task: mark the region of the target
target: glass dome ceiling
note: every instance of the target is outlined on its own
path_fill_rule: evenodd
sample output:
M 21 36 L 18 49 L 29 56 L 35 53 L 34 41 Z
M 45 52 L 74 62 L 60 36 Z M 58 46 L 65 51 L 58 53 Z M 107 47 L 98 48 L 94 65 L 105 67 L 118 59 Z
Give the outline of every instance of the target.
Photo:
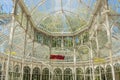
M 54 33 L 58 32 L 59 33 L 71 33 L 81 30 L 87 26 L 94 11 L 97 0 L 52 0 L 24 0 L 25 7 L 26 5 L 28 10 L 36 26 L 40 29 L 42 29 L 49 32 Z M 5 54 L 9 48 L 8 41 L 9 43 L 9 36 L 11 24 L 11 16 L 10 14 L 12 11 L 13 4 L 12 0 L 0 0 L 0 53 L 4 53 Z M 109 15 L 110 13 L 109 19 L 110 17 L 110 27 L 111 25 L 115 28 L 112 28 L 112 45 L 113 51 L 115 55 L 114 56 L 120 55 L 120 35 L 120 17 L 118 17 L 120 14 L 120 0 L 108 0 L 108 4 L 110 9 Z M 13 39 L 13 48 L 12 50 L 16 52 L 16 57 L 22 57 L 23 59 L 24 53 L 24 49 L 25 47 L 23 46 L 25 41 L 25 37 L 23 37 L 25 34 L 25 29 L 19 25 L 15 30 Z M 40 60 L 47 61 L 49 60 L 50 51 L 48 46 L 37 42 L 34 42 L 35 46 L 34 47 L 35 49 L 33 57 L 34 58 L 40 61 Z M 100 55 L 104 57 L 108 56 L 108 50 L 106 46 L 107 42 L 107 36 L 105 30 L 106 29 L 104 29 L 99 32 L 98 33 L 98 41 L 102 44 L 99 44 L 101 53 L 103 53 Z M 60 54 L 62 53 L 66 56 L 65 61 L 72 62 L 73 62 L 73 45 L 67 48 L 64 44 L 64 49 L 61 50 L 61 48 L 52 48 L 52 53 L 56 54 Z M 86 48 L 86 46 L 78 47 L 82 44 L 77 44 L 78 48 L 79 50 L 76 49 L 77 61 L 80 61 L 89 60 L 88 48 Z M 29 33 L 27 36 L 27 41 L 26 52 L 25 56 L 29 58 L 32 52 L 32 42 L 31 38 L 29 38 Z M 95 56 L 96 54 L 96 49 L 94 41 L 93 42 L 93 52 Z M 77 35 L 73 37 L 77 37 L 76 40 L 82 40 L 82 39 L 80 35 L 82 34 L 77 34 Z M 68 42 L 66 37 L 65 36 L 64 41 Z M 46 40 L 45 38 L 41 41 L 45 41 Z M 8 15 L 10 16 L 10 17 L 5 16 Z M 32 30 L 31 32 L 30 34 L 32 34 Z M 69 41 L 71 38 L 68 39 Z M 62 39 L 61 36 L 60 39 Z M 113 15 L 115 16 L 110 16 Z M 115 24 L 114 26 L 112 25 Z M 61 40 L 60 43 L 62 42 Z
M 87 27 L 88 21 L 89 21 L 91 16 L 94 9 L 95 3 L 96 5 L 96 0 L 24 0 L 24 2 L 27 7 L 28 8 L 33 20 L 34 21 L 36 26 L 39 28 L 52 33 L 56 32 L 61 33 L 72 33 L 76 31 L 80 30 L 86 27 Z

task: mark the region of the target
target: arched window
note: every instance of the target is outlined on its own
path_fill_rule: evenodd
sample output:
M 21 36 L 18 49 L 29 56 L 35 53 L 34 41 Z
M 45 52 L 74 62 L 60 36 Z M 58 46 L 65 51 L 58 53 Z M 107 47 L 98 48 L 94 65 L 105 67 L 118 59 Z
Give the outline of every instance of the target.
M 27 65 L 26 67 L 25 65 L 24 70 L 23 80 L 30 80 L 30 69 Z
M 13 67 L 12 63 L 11 62 L 9 65 L 9 80 L 12 80 L 13 72 L 14 74 Z
M 36 67 L 33 69 L 32 80 L 40 80 L 40 69 L 37 67 Z
M 97 80 L 101 80 L 99 79 L 105 80 L 105 75 L 104 70 L 101 66 L 97 66 L 99 67 L 96 67 L 95 72 L 95 79 Z
M 90 67 L 86 69 L 85 74 L 86 75 L 85 80 L 92 80 L 92 67 L 91 69 Z
M 60 68 L 56 68 L 54 71 L 53 76 L 53 80 L 62 80 L 62 72 Z
M 76 79 L 79 80 L 84 80 L 83 70 L 80 68 L 76 68 Z
M 70 68 L 66 68 L 64 71 L 64 80 L 73 80 L 72 70 Z
M 118 63 L 117 62 L 114 66 L 115 74 L 115 78 L 116 80 L 120 80 L 120 64 Z
M 16 65 L 14 68 L 14 74 L 13 72 L 14 80 L 19 80 L 20 78 L 20 69 L 19 65 Z
M 107 65 L 106 70 L 106 74 L 107 80 L 112 80 L 112 73 L 111 66 L 109 65 Z
M 49 70 L 50 69 L 46 68 L 44 70 L 43 68 L 42 75 L 42 80 L 49 80 Z

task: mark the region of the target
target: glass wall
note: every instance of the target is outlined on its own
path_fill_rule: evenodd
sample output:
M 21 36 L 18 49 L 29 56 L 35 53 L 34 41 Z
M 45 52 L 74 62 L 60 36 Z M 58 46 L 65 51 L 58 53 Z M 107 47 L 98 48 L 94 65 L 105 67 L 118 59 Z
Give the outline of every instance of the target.
M 40 69 L 37 67 L 36 66 L 33 70 L 33 72 L 34 73 L 30 74 L 31 69 L 27 66 L 25 66 L 24 69 L 23 76 L 23 80 L 30 80 L 30 77 L 32 74 L 32 78 L 31 80 L 72 80 L 75 78 L 74 74 L 75 75 L 72 70 L 73 69 L 67 68 L 65 69 L 63 73 L 62 70 L 60 68 L 56 68 L 53 70 L 53 74 L 51 75 L 50 71 L 49 73 L 49 68 L 45 68 L 42 70 L 42 74 L 41 76 Z M 99 66 L 94 69 L 95 79 L 96 80 L 112 80 L 112 72 L 110 64 L 109 66 L 108 64 L 106 68 L 106 72 L 105 74 L 105 69 L 103 67 Z M 93 78 L 92 68 L 88 67 L 85 72 L 85 75 L 84 73 L 82 69 L 83 68 L 76 68 L 76 80 L 92 80 Z M 19 65 L 17 65 L 13 67 L 11 66 L 13 65 L 10 65 L 9 72 L 9 80 L 21 80 L 21 70 Z M 120 64 L 118 63 L 117 62 L 114 66 L 115 74 L 115 79 L 118 80 L 120 79 Z M 3 73 L 2 69 L 2 64 L 0 64 L 0 80 L 4 80 L 4 78 L 3 74 L 5 75 L 5 73 Z
M 65 37 L 64 40 L 64 47 L 73 47 L 73 38 L 71 37 Z
M 54 37 L 53 39 L 52 37 L 52 47 L 61 47 L 61 44 L 62 38 L 58 37 Z

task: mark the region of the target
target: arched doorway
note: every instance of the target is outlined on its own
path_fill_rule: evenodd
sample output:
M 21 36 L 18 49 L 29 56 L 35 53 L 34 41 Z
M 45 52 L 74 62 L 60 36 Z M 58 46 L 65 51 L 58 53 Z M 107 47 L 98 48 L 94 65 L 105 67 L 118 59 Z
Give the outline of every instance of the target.
M 85 80 L 92 80 L 93 79 L 92 76 L 92 67 L 91 69 L 90 67 L 86 69 L 85 74 Z
M 107 80 L 112 80 L 112 70 L 110 65 L 107 65 L 106 70 L 106 76 Z
M 73 80 L 72 70 L 70 68 L 66 68 L 64 71 L 64 80 Z
M 81 68 L 76 68 L 76 80 L 84 80 L 84 76 L 83 71 Z
M 13 76 L 14 76 L 13 80 L 20 80 L 20 69 L 19 65 L 17 65 L 14 67 L 14 71 Z
M 24 67 L 23 80 L 30 80 L 30 68 L 27 66 Z
M 62 80 L 62 70 L 60 68 L 56 68 L 54 71 L 53 76 L 53 80 Z
M 32 80 L 40 80 L 40 69 L 37 67 L 36 67 L 33 69 Z
M 96 67 L 95 72 L 95 80 L 105 80 L 105 75 L 104 70 L 101 66 L 97 66 L 99 67 Z
M 48 68 L 44 68 L 42 72 L 42 80 L 49 80 L 49 69 Z
M 115 78 L 116 80 L 120 80 L 120 64 L 118 63 L 117 62 L 114 66 L 115 74 Z

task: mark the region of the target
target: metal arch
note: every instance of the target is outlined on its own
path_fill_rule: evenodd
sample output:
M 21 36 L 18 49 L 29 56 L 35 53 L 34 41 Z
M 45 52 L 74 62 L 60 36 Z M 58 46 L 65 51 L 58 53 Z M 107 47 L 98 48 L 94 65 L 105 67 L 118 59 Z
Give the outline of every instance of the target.
M 31 16 L 34 12 L 34 10 L 46 2 L 48 0 L 43 0 L 39 2 L 31 11 Z
M 110 63 L 105 65 L 105 71 L 109 65 L 111 69 L 112 68 L 112 64 Z
M 85 72 L 84 73 L 86 74 L 87 70 L 90 70 L 92 72 L 93 69 L 92 69 L 92 66 L 90 66 L 85 68 Z M 91 69 L 91 70 L 90 69 Z
M 68 67 L 66 67 L 63 72 L 64 72 L 64 76 L 66 73 L 66 71 L 70 71 L 69 75 L 70 74 L 72 74 L 72 69 Z
M 66 10 L 56 10 L 58 11 L 54 11 L 47 14 L 49 15 L 44 16 L 42 19 L 37 21 L 38 24 L 39 22 L 43 21 L 47 18 L 51 16 L 51 14 L 55 14 L 53 13 L 58 14 L 56 13 L 60 14 L 63 14 L 65 17 L 72 31 L 73 31 L 72 26 L 71 27 L 70 22 L 68 18 L 67 17 L 66 12 L 67 12 L 76 16 L 78 16 L 78 19 L 80 19 L 80 18 L 79 14 Z M 39 24 L 36 25 L 38 26 Z M 47 31 L 48 31 L 48 30 L 47 29 Z M 52 33 L 52 32 L 51 31 L 51 33 Z
M 39 71 L 39 75 L 41 71 L 39 67 L 35 67 L 32 69 L 34 73 L 34 69 L 35 70 Z
M 82 70 L 82 75 L 84 73 L 84 69 L 78 67 L 77 69 L 76 67 L 76 72 L 77 70 L 80 71 Z
M 13 72 L 14 70 L 16 73 L 16 68 L 18 68 L 18 70 L 19 68 L 18 73 L 20 72 L 20 65 L 15 65 L 14 68 Z
M 60 74 L 62 74 L 62 70 L 59 68 L 55 68 L 53 71 L 53 73 L 58 74 L 56 71 L 60 71 Z
M 90 54 L 90 50 L 91 50 L 89 46 L 87 45 L 81 45 L 80 44 L 79 49 L 82 47 L 87 47 L 89 51 Z
M 100 67 L 100 68 L 104 68 L 103 69 L 105 68 L 100 65 L 97 65 L 95 68 L 95 70 Z
M 79 14 L 66 10 L 62 10 L 64 11 L 60 10 L 58 10 L 48 13 L 48 15 L 44 16 L 42 19 L 37 22 L 37 23 L 41 21 L 46 19 L 48 17 L 52 15 L 50 14 L 58 14 L 56 13 L 60 14 L 61 13 L 62 15 L 63 11 L 66 12 L 68 12 L 75 15 L 76 16 L 80 15 Z

